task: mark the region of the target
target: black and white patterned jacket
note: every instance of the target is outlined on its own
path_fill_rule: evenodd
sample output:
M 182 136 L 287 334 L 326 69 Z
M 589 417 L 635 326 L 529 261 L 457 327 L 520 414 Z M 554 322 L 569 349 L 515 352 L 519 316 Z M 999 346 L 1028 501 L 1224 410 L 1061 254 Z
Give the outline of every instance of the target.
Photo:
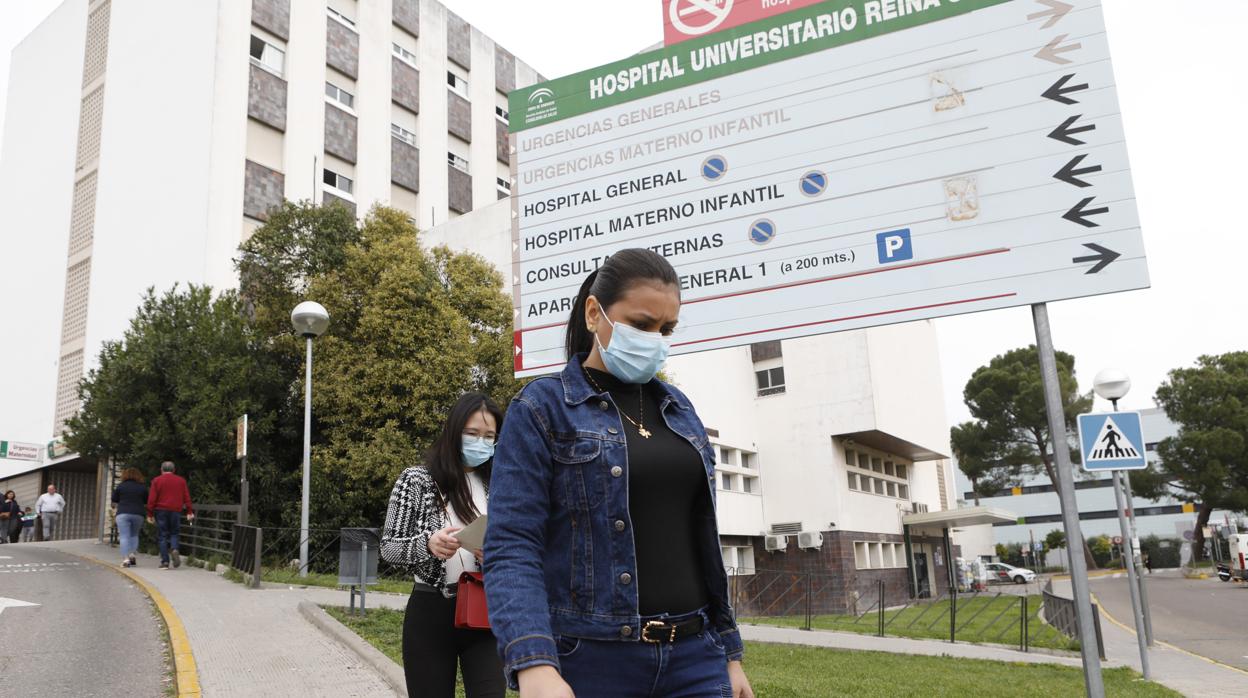
M 428 469 L 422 466 L 406 468 L 398 478 L 390 496 L 385 524 L 382 535 L 381 555 L 386 561 L 406 569 L 424 584 L 445 591 L 445 562 L 429 552 L 428 543 L 432 534 L 448 525 L 445 501 Z M 488 483 L 485 488 L 488 499 Z

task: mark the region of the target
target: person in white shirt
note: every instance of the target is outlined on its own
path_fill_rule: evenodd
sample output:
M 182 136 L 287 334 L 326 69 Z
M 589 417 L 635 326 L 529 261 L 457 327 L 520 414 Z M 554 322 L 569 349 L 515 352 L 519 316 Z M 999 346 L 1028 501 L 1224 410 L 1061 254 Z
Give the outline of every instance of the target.
M 50 484 L 47 488 L 47 492 L 39 497 L 36 504 L 36 514 L 42 521 L 42 540 L 51 540 L 54 536 L 59 517 L 66 505 L 65 499 L 56 490 L 55 485 Z

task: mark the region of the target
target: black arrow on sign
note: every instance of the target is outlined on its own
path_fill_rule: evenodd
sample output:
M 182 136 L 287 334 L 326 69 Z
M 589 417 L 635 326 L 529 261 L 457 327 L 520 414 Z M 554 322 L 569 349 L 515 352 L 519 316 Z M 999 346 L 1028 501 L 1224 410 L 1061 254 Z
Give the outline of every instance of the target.
M 1067 105 L 1079 104 L 1078 100 L 1065 96 L 1068 94 L 1088 89 L 1089 85 L 1087 83 L 1066 87 L 1067 83 L 1076 76 L 1072 73 L 1062 77 L 1042 94 L 1042 97 Z
M 1107 207 L 1103 207 L 1091 209 L 1085 208 L 1094 201 L 1095 197 L 1089 197 L 1082 200 L 1066 213 L 1062 217 L 1067 220 L 1077 223 L 1086 227 L 1098 227 L 1099 223 L 1094 222 L 1088 219 L 1089 216 L 1097 215 L 1108 213 L 1110 209 Z
M 1058 172 L 1054 174 L 1054 178 L 1072 185 L 1082 188 L 1093 186 L 1088 182 L 1078 178 L 1079 176 L 1096 172 L 1102 171 L 1103 167 L 1098 165 L 1082 168 L 1078 168 L 1082 161 L 1089 156 L 1085 154 L 1077 156 L 1061 168 Z
M 1072 258 L 1072 262 L 1078 264 L 1090 262 L 1095 262 L 1097 263 L 1086 272 L 1086 274 L 1095 274 L 1102 270 L 1122 255 L 1095 243 L 1084 243 L 1083 246 L 1097 253 L 1094 255 Z
M 1095 124 L 1089 124 L 1084 126 L 1074 127 L 1074 125 L 1082 116 L 1081 114 L 1070 117 L 1050 133 L 1047 137 L 1073 145 L 1085 145 L 1085 141 L 1074 138 L 1072 137 L 1076 134 L 1097 129 Z

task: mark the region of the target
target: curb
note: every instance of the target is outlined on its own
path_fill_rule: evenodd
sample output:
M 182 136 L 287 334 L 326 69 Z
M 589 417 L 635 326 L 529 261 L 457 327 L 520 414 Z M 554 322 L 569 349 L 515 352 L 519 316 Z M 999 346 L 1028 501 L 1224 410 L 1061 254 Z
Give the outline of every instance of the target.
M 201 692 L 196 665 L 185 629 L 177 613 L 162 593 L 140 576 L 93 557 L 62 550 L 61 552 L 86 560 L 128 578 L 142 589 L 154 603 L 161 614 L 169 634 L 170 648 L 174 660 L 177 694 L 178 698 L 200 698 Z
M 1160 640 L 1154 638 L 1154 644 L 1168 649 L 1173 650 L 1221 667 L 1247 675 L 1248 671 L 1212 658 L 1204 656 Z M 1096 603 L 1101 614 L 1112 623 L 1127 632 L 1133 637 L 1137 635 L 1135 629 L 1126 625 L 1112 616 L 1094 594 L 1090 594 L 1092 601 Z
M 361 660 L 379 673 L 387 684 L 400 696 L 407 698 L 406 679 L 403 668 L 314 603 L 302 600 L 298 605 L 299 612 L 312 624 L 356 654 Z

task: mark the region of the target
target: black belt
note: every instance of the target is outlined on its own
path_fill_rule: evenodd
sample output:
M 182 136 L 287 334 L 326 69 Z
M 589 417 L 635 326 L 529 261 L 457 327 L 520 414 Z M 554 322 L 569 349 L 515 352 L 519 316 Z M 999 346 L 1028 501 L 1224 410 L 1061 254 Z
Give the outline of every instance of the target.
M 643 624 L 640 639 L 644 642 L 657 644 L 666 642 L 671 643 L 683 638 L 699 634 L 704 629 L 704 620 L 701 614 L 696 614 L 684 620 L 673 622 L 654 620 L 648 621 Z

